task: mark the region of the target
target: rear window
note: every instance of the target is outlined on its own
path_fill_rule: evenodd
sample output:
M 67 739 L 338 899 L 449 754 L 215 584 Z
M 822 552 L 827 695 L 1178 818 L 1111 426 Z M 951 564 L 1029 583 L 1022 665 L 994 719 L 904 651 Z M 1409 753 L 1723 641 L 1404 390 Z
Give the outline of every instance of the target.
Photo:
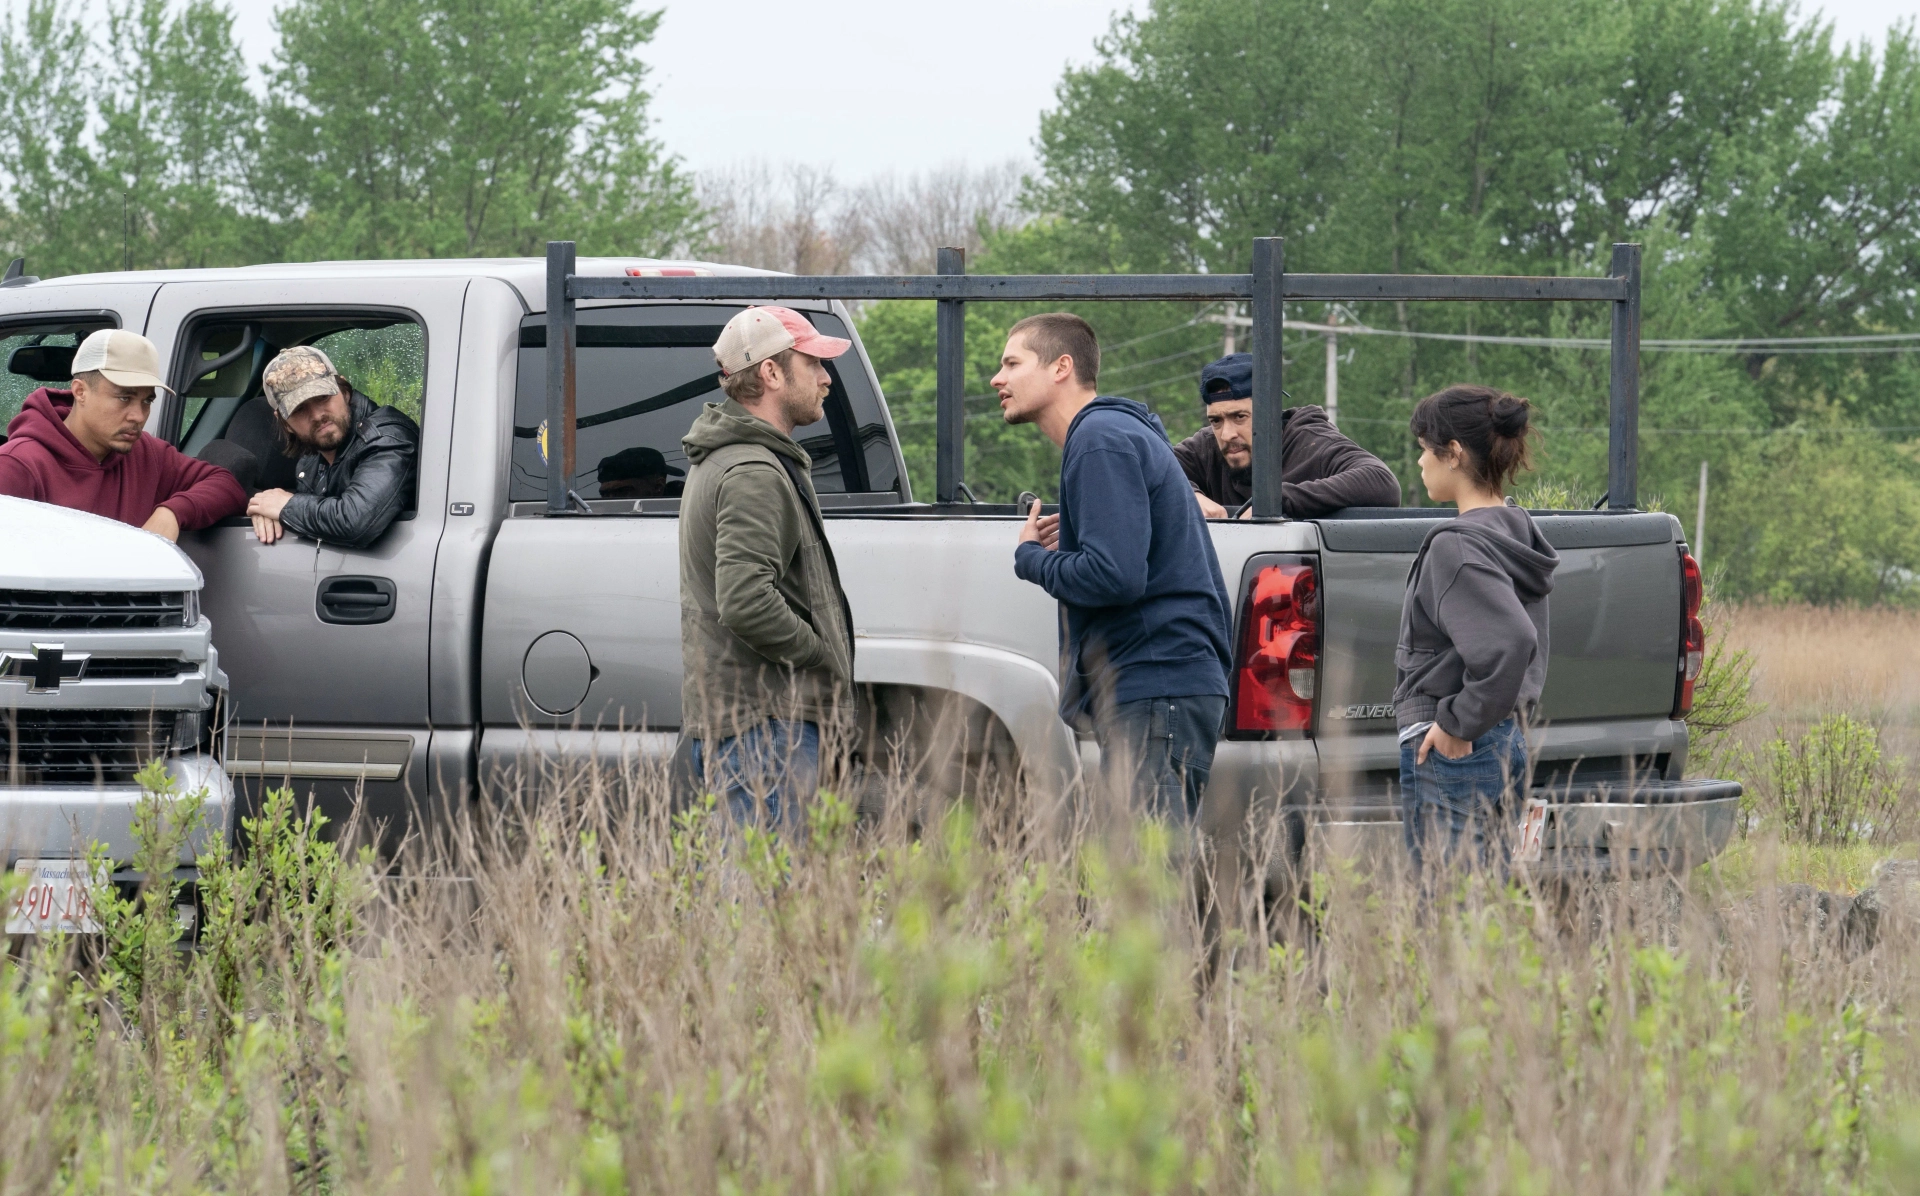
M 586 499 L 672 498 L 680 494 L 687 464 L 680 441 L 705 404 L 724 400 L 711 348 L 725 323 L 740 307 L 621 307 L 583 310 L 578 315 L 576 372 L 576 469 L 570 487 Z M 852 356 L 826 364 L 833 379 L 824 419 L 793 433 L 813 461 L 812 480 L 821 494 L 894 492 L 898 487 L 897 460 L 865 372 Z M 520 337 L 509 500 L 517 503 L 546 500 L 547 466 L 541 442 L 546 413 L 546 317 L 536 315 L 524 321 Z M 808 313 L 808 318 L 826 335 L 848 337 L 844 324 L 832 314 Z
M 44 385 L 64 390 L 72 380 L 71 361 L 78 344 L 93 331 L 115 326 L 102 318 L 82 320 L 54 320 L 43 323 L 17 324 L 0 329 L 0 434 L 19 412 L 26 397 Z

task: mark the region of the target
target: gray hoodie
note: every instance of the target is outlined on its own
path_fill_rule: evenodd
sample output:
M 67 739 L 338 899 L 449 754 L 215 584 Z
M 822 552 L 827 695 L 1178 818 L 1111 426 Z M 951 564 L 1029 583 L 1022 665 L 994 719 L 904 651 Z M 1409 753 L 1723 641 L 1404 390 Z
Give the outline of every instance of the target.
M 1395 713 L 1401 730 L 1431 720 L 1451 735 L 1475 740 L 1512 714 L 1532 718 L 1544 685 L 1549 654 L 1548 598 L 1559 559 L 1525 510 L 1512 505 L 1468 510 L 1430 533 L 1413 564 L 1404 601 L 1396 655 Z

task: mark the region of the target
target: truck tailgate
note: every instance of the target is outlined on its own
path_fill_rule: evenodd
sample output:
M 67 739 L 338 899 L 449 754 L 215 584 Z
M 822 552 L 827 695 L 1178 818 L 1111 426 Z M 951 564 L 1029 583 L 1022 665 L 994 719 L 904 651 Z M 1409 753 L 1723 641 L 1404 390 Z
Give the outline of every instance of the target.
M 1676 775 L 1684 762 L 1684 727 L 1669 717 L 1674 700 L 1680 637 L 1679 525 L 1669 514 L 1572 514 L 1539 516 L 1542 531 L 1562 557 L 1550 603 L 1552 647 L 1542 713 L 1546 724 L 1536 762 L 1536 783 L 1618 782 L 1649 773 Z M 1322 680 L 1317 732 L 1323 778 L 1340 781 L 1349 799 L 1362 804 L 1386 798 L 1398 769 L 1398 747 L 1390 701 L 1395 681 L 1394 652 L 1407 571 L 1436 518 L 1321 520 Z

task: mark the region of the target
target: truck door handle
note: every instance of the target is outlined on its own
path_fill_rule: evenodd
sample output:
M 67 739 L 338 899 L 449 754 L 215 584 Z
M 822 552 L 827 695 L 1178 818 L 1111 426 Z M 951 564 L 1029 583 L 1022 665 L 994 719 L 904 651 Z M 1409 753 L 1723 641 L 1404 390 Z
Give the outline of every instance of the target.
M 397 589 L 390 579 L 370 576 L 336 576 L 323 581 L 318 589 L 317 614 L 322 622 L 337 624 L 376 624 L 392 619 L 397 603 Z

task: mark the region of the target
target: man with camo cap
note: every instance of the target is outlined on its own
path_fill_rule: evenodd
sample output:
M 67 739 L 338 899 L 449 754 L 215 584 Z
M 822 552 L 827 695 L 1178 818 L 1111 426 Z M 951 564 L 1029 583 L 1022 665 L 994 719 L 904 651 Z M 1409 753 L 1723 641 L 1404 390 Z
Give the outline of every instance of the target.
M 265 369 L 262 386 L 290 455 L 298 453 L 296 490 L 270 489 L 255 494 L 246 507 L 261 543 L 272 544 L 287 531 L 340 546 L 362 548 L 377 540 L 413 497 L 419 438 L 418 424 L 398 409 L 373 403 L 342 378 L 324 352 L 314 346 L 297 346 L 280 353 Z

